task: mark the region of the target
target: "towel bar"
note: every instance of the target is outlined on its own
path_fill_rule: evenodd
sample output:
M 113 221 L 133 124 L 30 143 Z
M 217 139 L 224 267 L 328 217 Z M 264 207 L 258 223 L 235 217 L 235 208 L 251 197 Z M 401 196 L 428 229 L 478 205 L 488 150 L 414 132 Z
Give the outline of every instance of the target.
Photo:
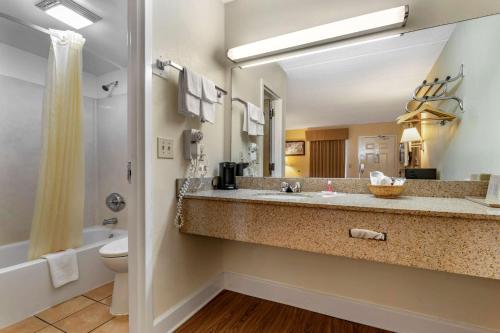
M 170 60 L 165 60 L 157 59 L 155 64 L 154 65 L 158 70 L 163 71 L 164 71 L 167 66 L 171 67 L 180 71 L 183 71 L 184 67 Z M 219 98 L 221 93 L 223 95 L 228 95 L 227 91 L 220 87 L 216 85 L 216 89 L 217 89 L 219 93 Z M 159 75 L 158 76 L 165 78 L 163 76 Z

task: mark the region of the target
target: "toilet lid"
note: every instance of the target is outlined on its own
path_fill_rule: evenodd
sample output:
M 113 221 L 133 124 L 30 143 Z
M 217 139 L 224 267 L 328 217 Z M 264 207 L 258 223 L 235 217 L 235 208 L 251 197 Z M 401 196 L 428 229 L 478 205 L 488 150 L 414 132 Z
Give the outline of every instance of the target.
M 99 249 L 100 256 L 113 258 L 114 257 L 119 257 L 128 256 L 128 237 L 126 237 L 111 242 Z

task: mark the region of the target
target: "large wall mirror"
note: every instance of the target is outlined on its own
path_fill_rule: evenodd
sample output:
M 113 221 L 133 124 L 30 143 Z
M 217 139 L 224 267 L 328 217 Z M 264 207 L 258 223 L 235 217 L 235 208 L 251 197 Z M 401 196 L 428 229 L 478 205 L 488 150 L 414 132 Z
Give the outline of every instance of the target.
M 497 146 L 500 141 L 500 112 L 497 99 L 500 88 L 500 45 L 497 34 L 500 29 L 500 14 L 477 19 L 356 43 L 347 41 L 335 44 L 329 49 L 262 65 L 242 68 L 238 66 L 232 69 L 232 119 L 231 160 L 244 164 L 244 176 L 348 178 L 369 177 L 370 171 L 379 170 L 390 176 L 423 179 L 460 180 L 479 179 L 485 174 L 500 174 L 500 154 Z

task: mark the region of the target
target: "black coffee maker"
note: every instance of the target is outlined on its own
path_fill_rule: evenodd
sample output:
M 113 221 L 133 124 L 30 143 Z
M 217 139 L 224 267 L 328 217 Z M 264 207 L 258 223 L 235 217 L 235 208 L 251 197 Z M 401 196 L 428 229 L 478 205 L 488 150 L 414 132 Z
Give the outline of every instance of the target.
M 236 178 L 237 164 L 233 162 L 223 162 L 219 164 L 219 176 L 217 186 L 218 189 L 227 190 L 233 190 L 237 189 L 236 184 Z

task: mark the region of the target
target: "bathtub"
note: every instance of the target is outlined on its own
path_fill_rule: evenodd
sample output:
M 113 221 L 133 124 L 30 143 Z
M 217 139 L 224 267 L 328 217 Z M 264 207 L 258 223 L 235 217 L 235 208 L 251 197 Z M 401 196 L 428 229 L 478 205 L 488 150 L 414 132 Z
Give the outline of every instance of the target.
M 79 280 L 56 289 L 52 285 L 46 260 L 42 259 L 27 261 L 29 242 L 25 241 L 0 246 L 0 329 L 4 327 L 24 319 L 47 308 L 60 303 L 113 280 L 113 272 L 103 265 L 98 252 L 99 248 L 113 240 L 127 236 L 127 231 L 96 226 L 84 230 L 83 241 L 84 245 L 77 249 L 79 272 Z M 113 234 L 112 238 L 108 237 Z

